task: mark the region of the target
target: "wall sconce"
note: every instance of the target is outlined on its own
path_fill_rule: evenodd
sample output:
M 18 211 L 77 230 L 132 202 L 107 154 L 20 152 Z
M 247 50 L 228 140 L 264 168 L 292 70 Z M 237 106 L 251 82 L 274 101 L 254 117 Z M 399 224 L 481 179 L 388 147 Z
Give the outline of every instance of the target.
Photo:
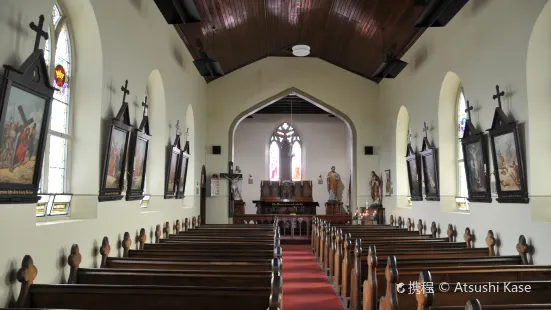
M 249 184 L 253 184 L 253 178 L 251 174 L 249 174 L 248 183 Z
M 320 173 L 318 180 L 318 184 L 323 184 L 323 179 L 321 174 Z

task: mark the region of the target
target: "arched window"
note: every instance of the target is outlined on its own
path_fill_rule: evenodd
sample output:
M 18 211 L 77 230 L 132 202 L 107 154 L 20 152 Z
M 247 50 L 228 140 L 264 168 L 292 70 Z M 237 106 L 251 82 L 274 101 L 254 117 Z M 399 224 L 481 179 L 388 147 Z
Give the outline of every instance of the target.
M 280 125 L 272 135 L 270 139 L 269 152 L 269 176 L 270 180 L 302 180 L 302 142 L 296 130 L 289 124 L 285 122 Z
M 52 82 L 57 89 L 54 94 L 51 110 L 51 114 L 50 125 L 44 157 L 42 184 L 40 189 L 42 193 L 64 193 L 69 191 L 68 186 L 68 144 L 71 139 L 70 130 L 70 119 L 71 111 L 70 107 L 71 89 L 72 58 L 71 39 L 67 16 L 62 10 L 57 2 L 52 9 L 49 31 L 49 38 L 46 42 L 44 54 Z
M 457 100 L 457 111 L 456 115 L 457 129 L 457 145 L 456 149 L 457 167 L 457 196 L 456 200 L 457 204 L 457 208 L 460 210 L 468 210 L 469 208 L 467 199 L 468 195 L 467 179 L 466 178 L 465 167 L 461 142 L 465 128 L 468 116 L 466 112 L 466 102 L 463 90 L 464 89 L 460 88 L 458 93 Z

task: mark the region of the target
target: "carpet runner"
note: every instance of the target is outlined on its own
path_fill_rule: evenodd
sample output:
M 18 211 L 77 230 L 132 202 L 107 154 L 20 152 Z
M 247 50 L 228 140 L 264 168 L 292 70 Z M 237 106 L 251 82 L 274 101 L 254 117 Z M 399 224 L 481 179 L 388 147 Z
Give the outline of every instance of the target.
M 283 269 L 282 273 L 283 281 L 283 299 L 282 306 L 283 310 L 307 310 L 311 309 L 322 310 L 343 310 L 343 306 L 316 261 L 312 254 L 311 246 L 309 245 L 282 245 L 283 249 Z

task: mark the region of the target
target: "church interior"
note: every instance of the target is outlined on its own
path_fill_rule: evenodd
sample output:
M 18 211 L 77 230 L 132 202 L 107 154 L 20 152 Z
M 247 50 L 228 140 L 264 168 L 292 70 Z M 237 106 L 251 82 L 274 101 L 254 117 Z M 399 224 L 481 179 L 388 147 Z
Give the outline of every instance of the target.
M 542 241 L 551 231 L 551 188 L 543 176 L 551 174 L 551 143 L 546 135 L 551 131 L 551 4 L 546 0 L 229 0 L 1 0 L 0 5 L 0 63 L 4 64 L 0 95 L 0 234 L 5 235 L 0 254 L 0 307 L 59 309 L 154 309 L 178 306 L 225 309 L 440 309 L 551 309 L 551 247 Z M 457 292 L 441 285 L 495 283 L 497 291 Z M 522 294 L 508 293 L 508 280 Z

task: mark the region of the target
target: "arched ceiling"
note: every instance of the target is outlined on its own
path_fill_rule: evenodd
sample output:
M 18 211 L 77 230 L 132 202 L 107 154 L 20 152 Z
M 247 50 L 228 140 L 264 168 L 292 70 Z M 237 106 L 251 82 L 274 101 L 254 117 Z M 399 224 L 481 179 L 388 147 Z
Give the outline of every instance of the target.
M 384 46 L 400 58 L 422 33 L 425 28 L 414 28 L 413 25 L 423 12 L 423 6 L 415 6 L 415 0 L 194 0 L 203 22 L 175 25 L 177 30 L 195 60 L 199 58 L 199 45 L 203 46 L 209 57 L 219 62 L 225 74 L 269 56 L 292 56 L 290 49 L 295 44 L 308 44 L 311 48 L 310 57 L 316 57 L 371 80 L 379 81 L 371 77 L 383 61 L 383 53 L 381 29 L 384 28 Z

